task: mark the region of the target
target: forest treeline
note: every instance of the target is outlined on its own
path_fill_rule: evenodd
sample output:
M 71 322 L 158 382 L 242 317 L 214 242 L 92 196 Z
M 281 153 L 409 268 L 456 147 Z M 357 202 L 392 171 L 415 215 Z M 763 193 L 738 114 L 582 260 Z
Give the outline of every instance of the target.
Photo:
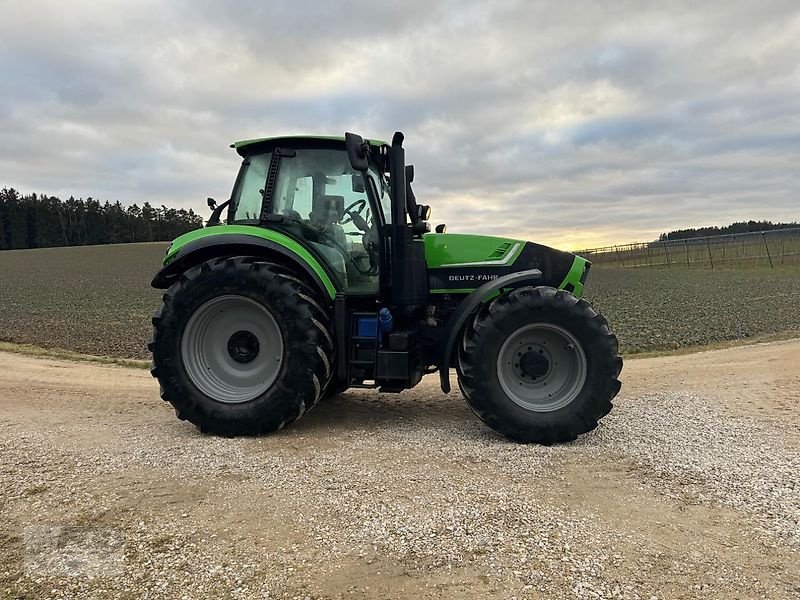
M 14 249 L 156 241 L 166 241 L 203 226 L 203 218 L 190 210 L 169 208 L 165 206 L 155 207 L 146 202 L 141 205 L 123 206 L 119 201 L 112 203 L 91 198 L 84 199 L 71 197 L 65 200 L 52 196 L 32 194 L 23 195 L 11 188 L 3 188 L 0 192 L 0 250 Z
M 800 228 L 800 223 L 795 222 L 789 223 L 774 223 L 770 221 L 757 221 L 751 220 L 744 222 L 736 222 L 726 226 L 720 227 L 715 226 L 709 227 L 692 228 L 677 230 L 661 234 L 658 241 L 689 239 L 693 238 L 711 236 L 728 235 L 784 229 L 793 228 Z

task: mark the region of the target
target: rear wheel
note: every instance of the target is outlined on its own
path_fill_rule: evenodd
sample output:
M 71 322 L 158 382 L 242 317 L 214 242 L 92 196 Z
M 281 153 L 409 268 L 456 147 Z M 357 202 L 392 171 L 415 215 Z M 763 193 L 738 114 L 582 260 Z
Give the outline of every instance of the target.
M 163 296 L 163 302 L 153 318 L 153 339 L 149 346 L 153 354 L 152 374 L 160 380 L 162 398 L 173 405 L 179 418 L 188 420 L 204 431 L 228 435 L 251 434 L 274 431 L 295 420 L 316 404 L 332 377 L 333 345 L 328 316 L 312 289 L 284 268 L 255 258 L 238 257 L 215 259 L 188 270 Z
M 611 401 L 621 388 L 618 378 L 623 362 L 618 355 L 618 343 L 606 320 L 587 303 L 567 292 L 548 287 L 525 287 L 498 298 L 479 312 L 465 332 L 459 352 L 458 369 L 460 386 L 472 410 L 490 427 L 507 438 L 520 442 L 551 443 L 569 441 L 597 426 L 597 422 L 612 409 Z

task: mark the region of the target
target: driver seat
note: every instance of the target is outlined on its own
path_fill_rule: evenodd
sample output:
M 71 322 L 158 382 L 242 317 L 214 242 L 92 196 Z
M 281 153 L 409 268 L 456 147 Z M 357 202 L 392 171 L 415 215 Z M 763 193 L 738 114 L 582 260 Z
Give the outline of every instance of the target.
M 346 236 L 343 228 L 339 223 L 344 214 L 344 196 L 323 195 L 313 200 L 312 210 L 309 214 L 309 219 L 312 224 L 320 228 L 324 228 L 333 238 L 333 239 L 344 248 L 346 243 Z
M 346 258 L 343 253 L 347 250 L 347 239 L 343 228 L 339 223 L 344 214 L 344 196 L 323 195 L 313 199 L 312 210 L 309 214 L 309 220 L 312 225 L 325 230 L 328 235 L 336 244 L 325 243 L 324 238 L 322 242 L 313 244 L 325 257 L 337 273 L 346 288 L 347 287 Z

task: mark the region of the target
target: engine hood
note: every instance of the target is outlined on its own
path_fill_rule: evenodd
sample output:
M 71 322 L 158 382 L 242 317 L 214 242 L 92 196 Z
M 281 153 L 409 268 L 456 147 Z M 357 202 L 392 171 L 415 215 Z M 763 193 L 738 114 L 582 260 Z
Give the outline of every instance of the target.
M 574 254 L 532 242 L 508 238 L 463 234 L 431 234 L 424 235 L 425 254 L 429 277 L 430 293 L 469 293 L 481 285 L 502 275 L 530 269 L 538 269 L 543 273 L 539 284 L 565 289 L 580 297 L 583 291 L 583 287 L 591 262 Z

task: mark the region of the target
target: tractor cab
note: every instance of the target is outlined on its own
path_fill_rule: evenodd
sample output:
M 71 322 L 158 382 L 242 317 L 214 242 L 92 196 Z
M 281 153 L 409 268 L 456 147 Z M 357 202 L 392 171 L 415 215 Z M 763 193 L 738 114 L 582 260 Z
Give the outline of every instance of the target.
M 382 259 L 393 218 L 390 178 L 389 146 L 381 141 L 356 139 L 346 142 L 341 138 L 301 137 L 297 136 L 247 140 L 233 145 L 243 159 L 229 202 L 215 210 L 209 224 L 220 224 L 221 209 L 227 208 L 226 224 L 268 227 L 285 234 L 303 244 L 322 262 L 346 294 L 377 294 L 381 288 L 383 271 L 391 265 Z M 402 210 L 410 210 L 411 222 L 419 222 L 424 215 L 413 200 L 413 194 L 408 186 Z M 351 159 L 353 149 L 348 150 L 348 143 L 365 158 L 354 166 Z M 413 177 L 413 168 L 403 169 L 407 179 Z M 419 235 L 430 228 L 417 226 Z M 388 277 L 384 274 L 383 283 L 388 286 Z
M 364 172 L 355 171 L 351 166 L 342 140 L 300 137 L 286 137 L 243 142 L 234 145 L 243 159 L 228 207 L 227 224 L 266 226 L 282 232 L 304 244 L 324 263 L 342 289 L 350 293 L 377 293 L 379 285 L 379 260 L 380 230 L 391 214 L 387 183 L 379 164 L 375 162 Z

